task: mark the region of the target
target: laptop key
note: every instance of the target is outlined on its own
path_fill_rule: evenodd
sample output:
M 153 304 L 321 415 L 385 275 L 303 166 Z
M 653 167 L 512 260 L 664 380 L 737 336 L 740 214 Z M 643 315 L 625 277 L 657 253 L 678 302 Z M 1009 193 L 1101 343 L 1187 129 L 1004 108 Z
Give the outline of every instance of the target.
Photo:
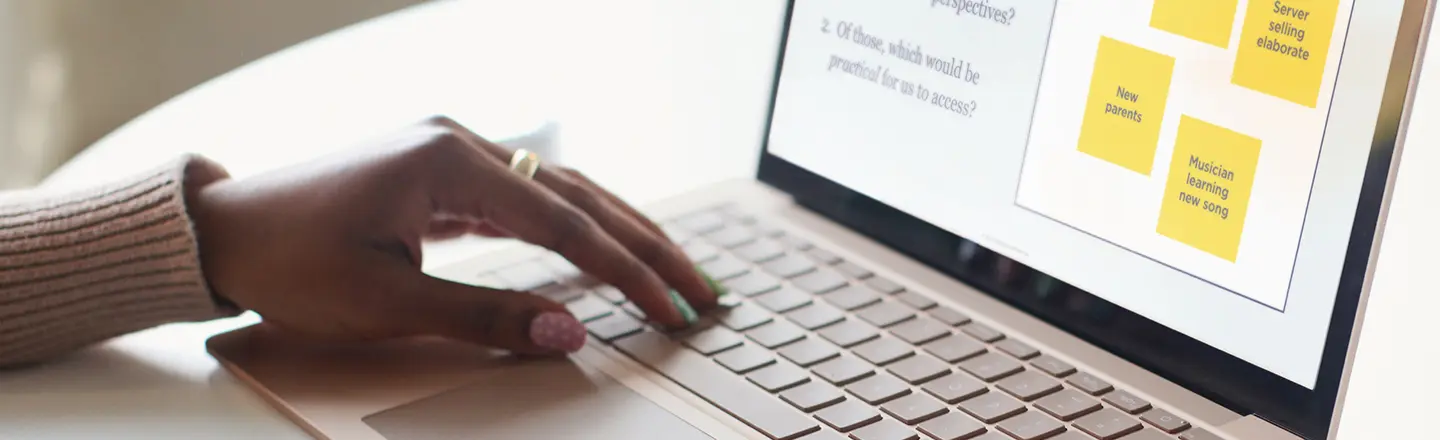
M 809 367 L 819 363 L 839 356 L 839 351 L 831 344 L 815 339 L 808 339 L 788 345 L 778 351 L 781 356 L 801 367 Z
M 909 425 L 914 425 L 931 419 L 946 413 L 947 409 L 945 405 L 929 395 L 918 393 L 913 393 L 888 402 L 881 407 L 882 411 L 902 422 Z
M 868 404 L 875 405 L 881 404 L 912 392 L 904 382 L 888 374 L 876 374 L 855 382 L 845 387 L 846 391 Z
M 911 384 L 920 384 L 950 373 L 949 365 L 930 356 L 921 354 L 902 359 L 886 367 L 888 371 L 903 380 Z
M 896 302 L 886 301 L 866 307 L 857 312 L 857 317 L 878 327 L 885 328 L 913 318 L 916 316 L 912 310 Z
M 530 293 L 550 300 L 562 304 L 577 300 L 585 296 L 585 290 L 581 288 L 574 286 L 562 284 L 550 284 L 550 285 L 539 287 Z
M 937 302 L 923 295 L 913 291 L 904 291 L 894 295 L 897 300 L 918 310 L 927 310 L 938 306 Z
M 699 269 L 714 279 L 719 281 L 723 281 L 740 276 L 750 271 L 748 264 L 736 258 L 726 255 L 722 255 L 714 259 L 699 264 Z
M 591 321 L 608 315 L 613 313 L 613 308 L 609 303 L 594 296 L 586 296 L 566 305 L 567 308 L 576 319 L 585 322 Z
M 821 303 L 815 303 L 789 312 L 785 315 L 793 322 L 806 330 L 814 330 L 828 326 L 837 323 L 846 319 L 843 313 L 832 306 Z
M 792 278 L 809 272 L 815 270 L 816 266 L 812 261 L 794 254 L 788 254 L 779 258 L 762 264 L 762 266 L 766 271 L 782 278 Z
M 792 324 L 782 321 L 776 321 L 747 331 L 746 334 L 749 338 L 765 348 L 774 349 L 800 340 L 806 338 L 806 334 L 800 329 Z
M 927 383 L 921 387 L 924 391 L 948 404 L 954 404 L 987 392 L 987 386 L 982 382 L 968 376 L 956 374 L 950 374 Z
M 725 326 L 736 331 L 744 331 L 772 321 L 773 319 L 770 314 L 753 305 L 743 304 L 742 305 L 720 312 L 718 319 Z
M 1076 372 L 1075 368 L 1069 364 L 1063 361 L 1048 355 L 1043 355 L 1031 361 L 1031 365 L 1055 377 L 1064 377 Z
M 692 334 L 687 335 L 680 338 L 683 344 L 704 355 L 709 356 L 741 345 L 745 342 L 741 336 L 732 331 L 722 327 L 712 327 Z
M 738 256 L 748 261 L 758 263 L 771 260 L 782 256 L 785 252 L 784 246 L 770 239 L 759 239 L 759 240 L 737 247 L 733 252 Z
M 873 272 L 852 262 L 844 261 L 836 264 L 835 268 L 846 275 L 857 280 L 862 280 L 867 278 L 873 276 Z
M 682 246 L 682 250 L 692 262 L 699 263 L 707 262 L 720 256 L 722 251 L 717 247 L 708 243 L 700 241 L 695 241 Z
M 556 274 L 538 260 L 534 260 L 505 267 L 497 271 L 495 275 L 506 283 L 509 289 L 521 291 L 530 291 L 556 283 Z
M 964 314 L 950 308 L 941 306 L 928 311 L 929 316 L 952 327 L 957 327 L 971 322 L 971 318 Z
M 875 304 L 881 301 L 881 294 L 870 288 L 862 285 L 852 285 L 830 292 L 822 298 L 843 310 L 851 311 Z
M 733 225 L 705 234 L 707 239 L 719 246 L 725 248 L 734 248 L 755 241 L 758 237 L 758 233 L 750 228 L 738 225 Z
M 625 314 L 613 314 L 589 322 L 585 324 L 590 333 L 598 339 L 605 342 L 611 342 L 623 337 L 639 332 L 645 326 L 641 322 Z
M 1103 401 L 1110 404 L 1121 410 L 1131 414 L 1137 414 L 1151 408 L 1151 404 L 1147 401 L 1136 396 L 1124 390 L 1117 390 L 1102 397 Z
M 918 440 L 918 435 L 908 427 L 895 421 L 888 419 L 883 419 L 877 422 L 858 429 L 850 435 L 854 440 Z
M 768 392 L 774 393 L 788 389 L 807 382 L 811 379 L 806 371 L 792 365 L 784 363 L 776 363 L 752 372 L 747 375 L 748 380 Z
M 707 358 L 683 348 L 665 336 L 654 332 L 647 332 L 619 341 L 615 347 L 640 362 L 654 369 L 697 395 L 772 439 L 785 440 L 795 439 L 820 429 L 818 423 L 775 400 L 768 394 L 748 384 L 743 380 L 726 372 Z
M 646 321 L 646 315 L 637 305 L 632 302 L 627 302 L 621 306 L 621 309 L 628 314 L 638 320 L 642 321 Z
M 555 275 L 554 279 L 564 282 L 576 280 L 582 276 L 584 272 L 564 257 L 555 253 L 550 253 L 541 258 L 542 263 L 550 269 Z
M 849 348 L 874 339 L 878 337 L 879 333 L 870 325 L 856 321 L 851 320 L 847 320 L 825 328 L 818 332 L 821 337 L 841 347 Z
M 1036 402 L 1035 406 L 1041 410 L 1063 421 L 1071 421 L 1090 413 L 1098 410 L 1102 407 L 1099 402 L 1081 392 L 1071 389 L 1063 389 L 1055 393 L 1045 397 Z
M 774 277 L 764 273 L 758 272 L 751 272 L 744 275 L 727 280 L 723 284 L 733 292 L 740 294 L 747 297 L 752 297 L 778 289 L 781 287 L 780 281 Z
M 1069 377 L 1065 382 L 1091 395 L 1100 395 L 1113 390 L 1113 386 L 1104 380 L 1085 372 L 1081 372 Z
M 816 261 L 826 265 L 832 265 L 840 262 L 844 259 L 833 253 L 816 247 L 812 247 L 804 252 Z
M 981 341 L 992 343 L 1005 338 L 1004 334 L 986 325 L 977 322 L 973 322 L 960 328 L 965 333 Z
M 881 277 L 871 277 L 865 283 L 872 288 L 882 293 L 889 294 L 895 294 L 905 290 L 905 288 L 897 283 Z
M 808 292 L 820 294 L 827 293 L 845 286 L 848 283 L 846 278 L 838 272 L 829 268 L 819 268 L 809 273 L 794 278 L 792 282 L 796 286 Z
M 1180 432 L 1188 428 L 1190 424 L 1172 413 L 1163 409 L 1155 408 L 1141 415 L 1141 420 L 1161 430 L 1171 434 Z
M 694 233 L 701 234 L 715 231 L 724 227 L 726 223 L 726 219 L 717 212 L 707 211 L 686 216 L 675 221 L 675 224 Z
M 1109 440 L 1116 439 L 1141 429 L 1141 424 L 1122 412 L 1109 408 L 1105 408 L 1086 416 L 1082 417 L 1074 422 L 1073 426 L 1100 440 Z
M 815 418 L 836 430 L 843 432 L 847 432 L 880 420 L 882 416 L 875 410 L 868 406 L 852 400 L 846 400 L 819 410 L 815 414 Z
M 801 438 L 800 440 L 850 440 L 848 437 L 830 430 L 821 430 Z
M 1145 429 L 1125 436 L 1122 440 L 1172 440 L 1173 437 L 1152 429 Z
M 1029 402 L 1058 391 L 1062 388 L 1061 384 L 1055 380 L 1035 371 L 1022 371 L 999 381 L 997 387 L 1003 391 L 1023 401 Z
M 959 406 L 961 410 L 987 424 L 992 424 L 1026 411 L 1025 406 L 1020 402 L 1001 393 L 990 392 L 961 402 Z
M 913 348 L 909 345 L 896 339 L 886 337 L 882 337 L 855 347 L 851 350 L 854 354 L 876 365 L 884 365 L 914 354 Z
M 596 287 L 593 291 L 594 294 L 613 304 L 618 305 L 626 303 L 629 299 L 619 289 L 612 286 L 604 285 Z
M 918 427 L 919 431 L 937 440 L 968 440 L 987 431 L 986 426 L 968 415 L 952 412 L 923 423 Z
M 1186 431 L 1179 435 L 1179 439 L 1184 440 L 1223 440 L 1218 436 L 1206 430 L 1199 428 L 1195 428 Z
M 888 330 L 897 337 L 913 345 L 920 345 L 941 338 L 950 334 L 948 327 L 941 323 L 932 319 L 924 317 L 916 318 L 897 325 Z
M 673 243 L 682 244 L 686 243 L 696 235 L 694 233 L 678 225 L 672 223 L 662 224 L 661 227 L 662 231 Z
M 874 374 L 874 369 L 868 364 L 854 357 L 843 355 L 837 358 L 824 362 L 812 368 L 811 371 L 825 380 L 836 385 L 842 386 Z
M 1036 412 L 1026 412 L 1004 420 L 996 426 L 999 430 L 1019 440 L 1037 440 L 1044 439 L 1065 431 L 1065 426 L 1054 419 Z
M 963 370 L 987 382 L 992 382 L 1022 371 L 1024 367 L 1013 359 L 1006 356 L 991 352 L 986 353 L 962 362 L 958 366 Z
M 751 228 L 763 236 L 768 237 L 778 237 L 784 235 L 784 229 L 771 222 L 753 218 L 750 218 L 748 222 Z
M 804 239 L 793 235 L 781 234 L 777 239 L 783 243 L 787 247 L 798 250 L 805 250 L 814 246 Z
M 1026 360 L 1039 356 L 1041 352 L 1029 345 L 1012 338 L 1003 340 L 999 342 L 995 343 L 995 347 L 999 350 L 1019 359 Z
M 811 412 L 844 400 L 846 396 L 833 386 L 822 382 L 810 381 L 780 393 L 781 399 L 802 411 Z
M 959 335 L 951 335 L 923 345 L 924 350 L 940 359 L 950 363 L 954 363 L 986 353 L 987 349 L 984 345 L 967 336 Z
M 759 305 L 776 313 L 784 313 L 808 305 L 813 301 L 811 296 L 794 288 L 788 287 L 783 288 L 760 295 L 756 297 L 755 302 Z
M 717 354 L 713 359 L 719 364 L 737 374 L 744 374 L 775 363 L 775 359 L 767 350 L 748 344 Z

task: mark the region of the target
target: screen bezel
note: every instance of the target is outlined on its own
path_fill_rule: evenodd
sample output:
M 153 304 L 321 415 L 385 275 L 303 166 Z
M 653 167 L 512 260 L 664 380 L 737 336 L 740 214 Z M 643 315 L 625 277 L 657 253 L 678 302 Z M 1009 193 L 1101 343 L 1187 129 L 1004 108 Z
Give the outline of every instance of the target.
M 1343 267 L 1316 385 L 1313 391 L 1077 288 L 1059 282 L 1045 274 L 789 162 L 769 152 L 769 140 L 795 0 L 787 3 L 757 179 L 790 195 L 799 204 L 1054 325 L 1237 412 L 1259 416 L 1308 439 L 1324 439 L 1329 433 L 1344 375 L 1375 236 L 1380 219 L 1402 119 L 1407 104 L 1420 43 L 1429 15 L 1428 0 L 1405 0 L 1403 12 Z

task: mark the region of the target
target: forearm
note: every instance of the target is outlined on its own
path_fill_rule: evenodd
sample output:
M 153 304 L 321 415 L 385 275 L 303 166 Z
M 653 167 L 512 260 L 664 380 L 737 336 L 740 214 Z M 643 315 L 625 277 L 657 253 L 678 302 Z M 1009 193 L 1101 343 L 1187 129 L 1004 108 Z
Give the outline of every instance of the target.
M 187 193 L 224 175 L 223 171 L 203 160 L 187 158 L 152 172 L 95 190 L 56 197 L 11 194 L 0 200 L 0 367 L 35 362 L 122 334 L 167 323 L 209 319 L 234 313 L 215 304 L 200 267 L 196 237 L 187 209 Z

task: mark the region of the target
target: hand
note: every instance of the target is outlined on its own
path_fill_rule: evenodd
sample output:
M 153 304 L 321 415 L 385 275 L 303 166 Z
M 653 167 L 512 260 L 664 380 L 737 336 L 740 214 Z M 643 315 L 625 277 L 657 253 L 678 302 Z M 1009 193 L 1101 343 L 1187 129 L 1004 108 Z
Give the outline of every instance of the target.
M 595 278 L 619 288 L 654 321 L 677 328 L 717 303 L 712 281 L 705 278 L 655 224 L 575 171 L 544 164 L 532 181 L 508 169 L 511 151 L 487 141 L 446 118 L 436 118 L 409 128 L 370 147 L 250 179 L 221 181 L 202 188 L 193 198 L 191 210 L 200 244 L 202 267 L 217 296 L 260 314 L 268 323 L 311 336 L 372 340 L 433 334 L 534 355 L 578 350 L 585 340 L 585 328 L 561 305 L 537 296 L 454 283 L 422 274 L 422 239 L 464 233 L 511 236 L 555 251 Z M 684 298 L 672 301 L 672 288 Z

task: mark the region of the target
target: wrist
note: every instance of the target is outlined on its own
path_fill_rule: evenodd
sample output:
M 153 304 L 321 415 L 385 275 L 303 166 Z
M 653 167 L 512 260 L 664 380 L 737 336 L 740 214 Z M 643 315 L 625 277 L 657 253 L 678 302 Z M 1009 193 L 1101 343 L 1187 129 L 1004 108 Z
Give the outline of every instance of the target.
M 212 299 L 220 309 L 239 311 L 240 307 L 220 293 L 211 281 L 209 275 L 211 271 L 207 264 L 211 240 L 207 239 L 214 234 L 212 225 L 214 216 L 210 214 L 209 204 L 204 195 L 205 189 L 216 183 L 229 179 L 229 174 L 222 166 L 206 158 L 195 156 L 190 158 L 184 171 L 183 187 L 186 207 L 191 220 L 200 259 L 201 272 Z

